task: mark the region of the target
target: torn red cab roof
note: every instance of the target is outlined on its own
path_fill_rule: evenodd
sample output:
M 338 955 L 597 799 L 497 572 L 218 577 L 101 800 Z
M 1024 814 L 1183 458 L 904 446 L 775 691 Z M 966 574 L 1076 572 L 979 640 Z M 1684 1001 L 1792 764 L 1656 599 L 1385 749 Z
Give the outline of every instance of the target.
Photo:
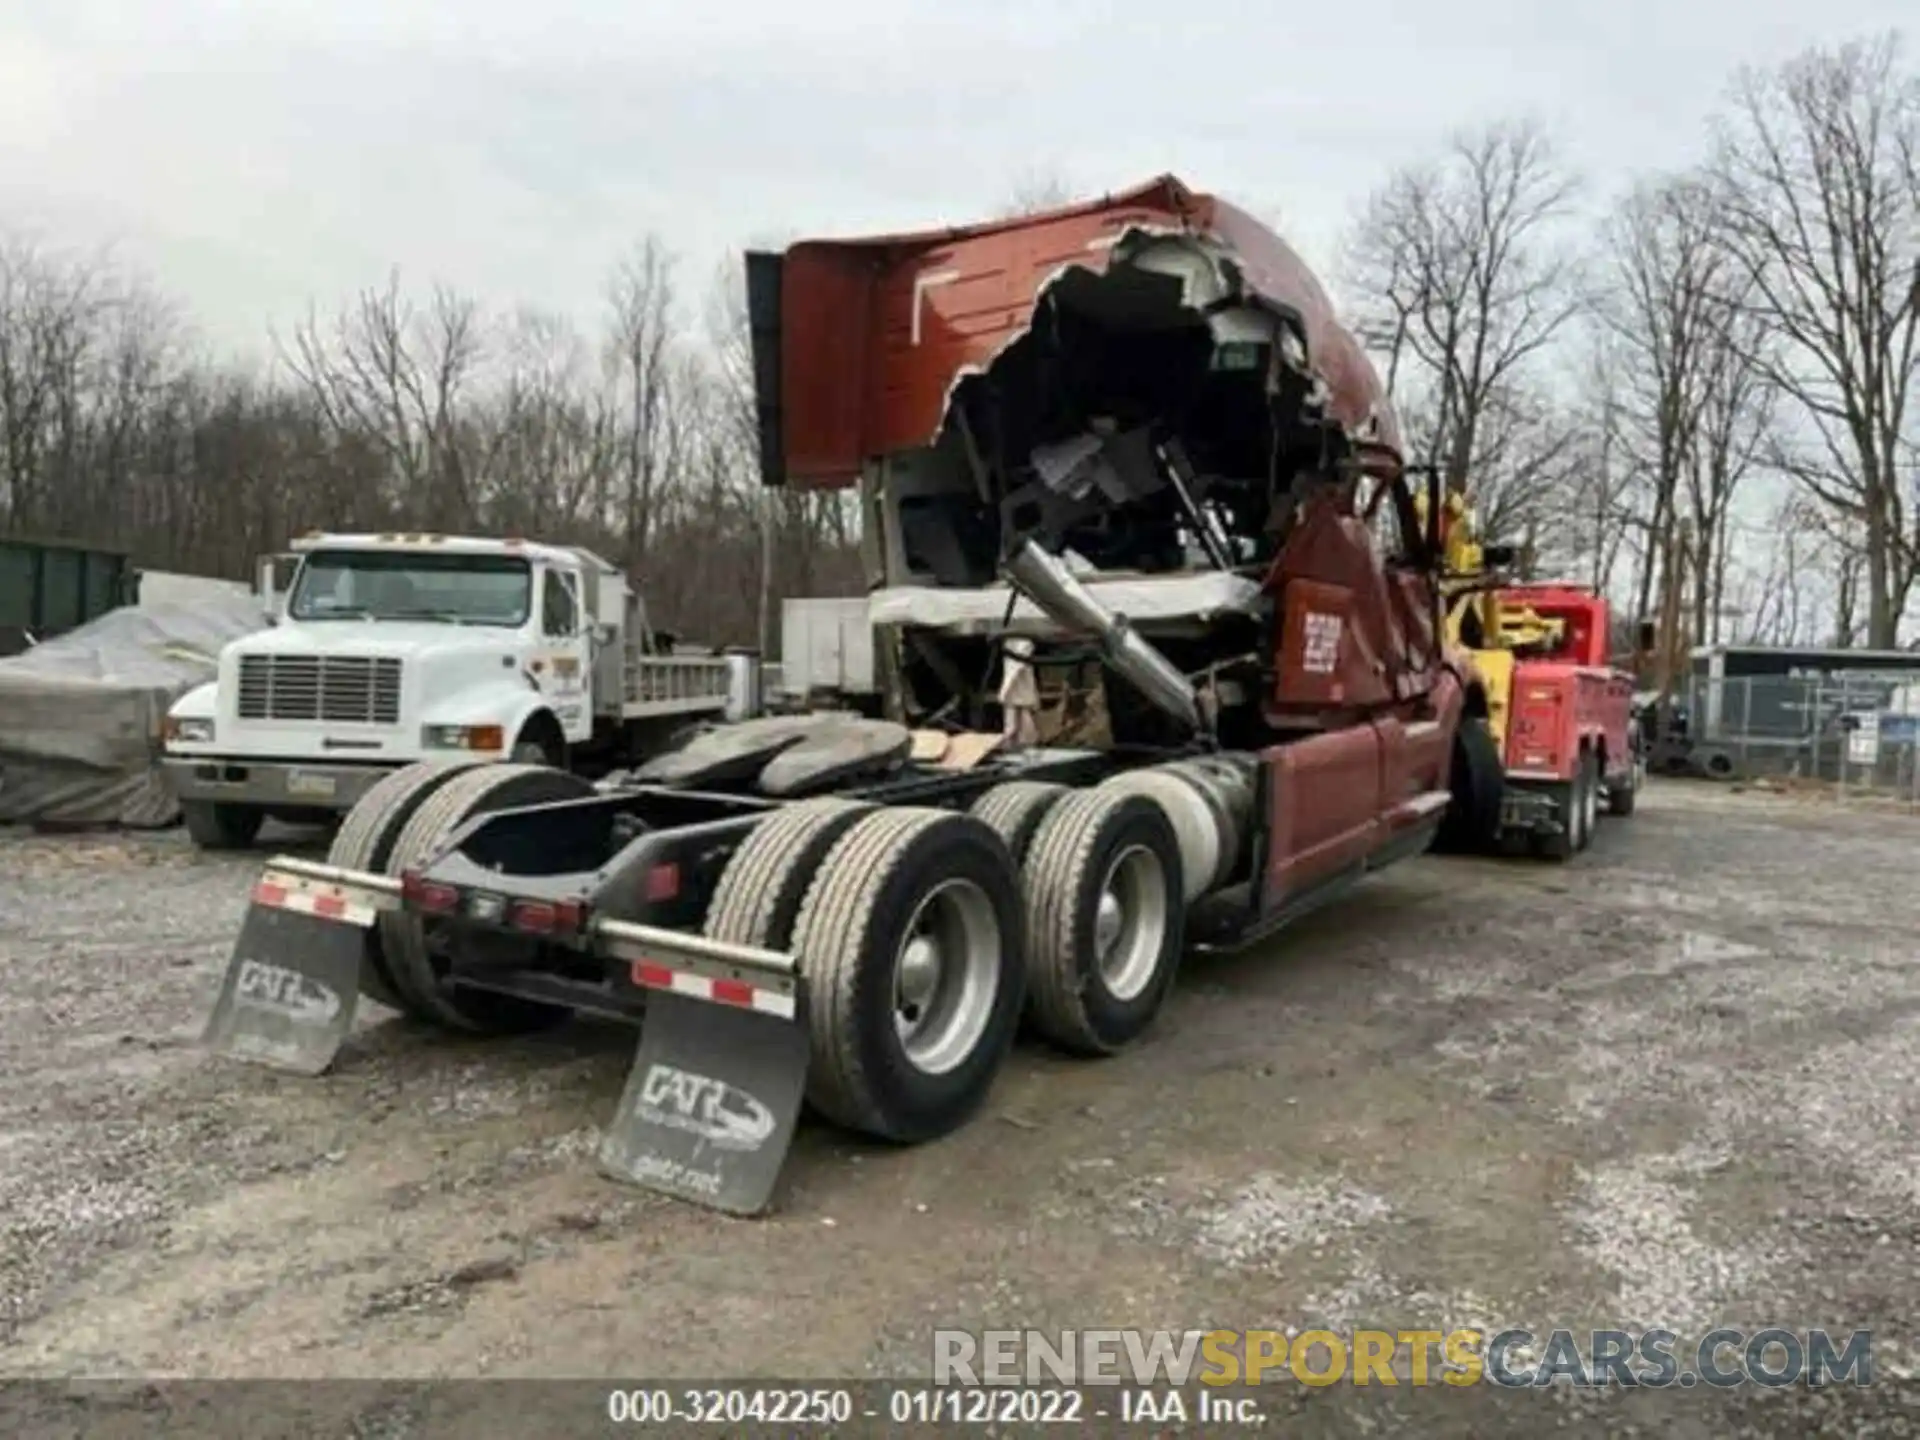
M 749 309 L 753 332 L 763 476 L 769 483 L 833 489 L 853 483 L 868 459 L 932 444 L 957 379 L 986 365 L 1029 326 L 1041 291 L 1070 266 L 1104 271 L 1111 250 L 1128 232 L 1142 230 L 1203 236 L 1229 252 L 1247 287 L 1266 305 L 1292 315 L 1306 340 L 1309 362 L 1327 387 L 1327 412 L 1356 440 L 1400 458 L 1399 426 L 1375 371 L 1357 340 L 1337 319 L 1329 296 L 1303 260 L 1275 232 L 1226 200 L 1194 191 L 1169 174 L 1130 190 L 1050 211 L 959 226 L 866 238 L 805 240 L 782 252 L 748 256 Z

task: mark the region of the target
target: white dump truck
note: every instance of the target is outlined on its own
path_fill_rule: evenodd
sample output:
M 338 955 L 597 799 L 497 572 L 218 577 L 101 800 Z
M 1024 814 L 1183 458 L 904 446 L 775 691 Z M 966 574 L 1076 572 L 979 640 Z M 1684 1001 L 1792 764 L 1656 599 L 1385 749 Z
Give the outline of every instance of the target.
M 194 842 L 207 849 L 250 845 L 266 817 L 321 823 L 348 810 L 385 775 L 419 761 L 527 761 L 593 773 L 640 762 L 693 722 L 751 717 L 760 707 L 758 659 L 750 652 L 681 654 L 649 627 L 641 598 L 621 571 L 587 550 L 518 540 L 418 534 L 314 534 L 295 542 L 286 559 L 296 567 L 281 604 L 270 564 L 262 567 L 263 599 L 274 624 L 225 648 L 215 680 L 182 696 L 166 718 L 165 763 Z

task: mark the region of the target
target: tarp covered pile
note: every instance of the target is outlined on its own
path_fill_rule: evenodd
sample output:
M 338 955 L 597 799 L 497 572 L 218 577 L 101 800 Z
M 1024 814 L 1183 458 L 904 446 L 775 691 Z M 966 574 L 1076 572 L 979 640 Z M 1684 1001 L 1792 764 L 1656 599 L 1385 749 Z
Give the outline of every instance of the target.
M 215 678 L 218 653 L 232 640 L 261 629 L 265 622 L 259 601 L 251 596 L 213 596 L 186 604 L 119 609 L 0 663 L 0 823 L 155 828 L 174 822 L 179 807 L 159 767 L 162 722 L 173 701 L 188 690 Z

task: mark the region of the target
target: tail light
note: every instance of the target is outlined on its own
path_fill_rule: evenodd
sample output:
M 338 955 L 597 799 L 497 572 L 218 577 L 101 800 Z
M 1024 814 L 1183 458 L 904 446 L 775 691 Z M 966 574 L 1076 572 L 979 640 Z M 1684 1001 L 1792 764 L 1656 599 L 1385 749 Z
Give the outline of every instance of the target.
M 573 899 L 551 902 L 540 900 L 523 899 L 513 902 L 509 912 L 510 928 L 529 934 L 544 936 L 578 932 L 585 927 L 587 908 L 583 902 Z
M 417 872 L 409 871 L 402 875 L 402 897 L 410 908 L 437 914 L 449 913 L 459 908 L 460 894 L 456 887 L 426 879 Z

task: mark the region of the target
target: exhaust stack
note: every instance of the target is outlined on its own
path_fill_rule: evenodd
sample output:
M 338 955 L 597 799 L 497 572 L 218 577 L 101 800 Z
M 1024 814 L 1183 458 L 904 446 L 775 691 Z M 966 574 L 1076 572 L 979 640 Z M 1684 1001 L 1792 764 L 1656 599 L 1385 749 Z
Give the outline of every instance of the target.
M 1205 729 L 1195 688 L 1170 660 L 1130 627 L 1124 616 L 1115 615 L 1100 604 L 1059 559 L 1048 554 L 1030 538 L 1022 541 L 1002 567 L 1010 583 L 1059 625 L 1097 636 L 1107 664 L 1130 682 L 1157 707 L 1197 733 Z

